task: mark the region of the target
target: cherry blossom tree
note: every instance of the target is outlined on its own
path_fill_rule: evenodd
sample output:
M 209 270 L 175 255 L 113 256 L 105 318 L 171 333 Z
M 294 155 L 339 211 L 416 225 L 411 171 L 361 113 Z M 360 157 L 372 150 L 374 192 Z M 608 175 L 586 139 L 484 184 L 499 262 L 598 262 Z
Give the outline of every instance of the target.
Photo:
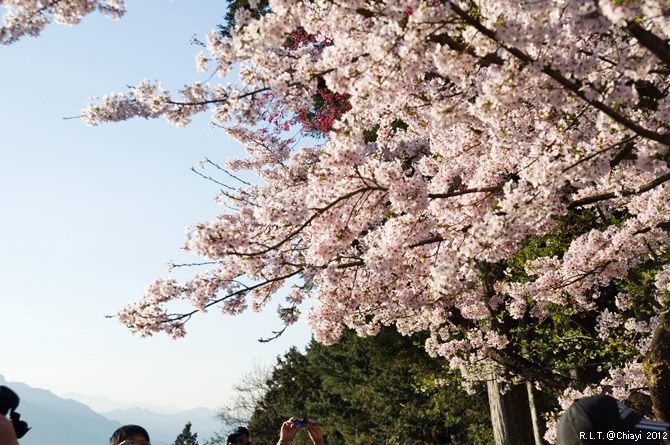
M 88 14 L 97 10 L 110 17 L 116 19 L 121 18 L 125 12 L 125 4 L 123 0 L 88 0 L 82 1 L 60 0 L 0 0 L 0 6 L 4 7 L 5 11 L 2 17 L 3 25 L 0 29 L 0 44 L 11 44 L 26 36 L 38 36 L 45 27 L 52 22 L 68 25 L 76 25 Z
M 90 126 L 138 117 L 163 118 L 181 127 L 195 114 L 211 110 L 212 120 L 247 147 L 247 158 L 228 160 L 218 168 L 232 175 L 241 170 L 254 170 L 260 181 L 252 185 L 231 179 L 218 197 L 222 213 L 214 220 L 192 226 L 184 248 L 211 261 L 211 267 L 183 283 L 165 277 L 152 282 L 141 299 L 119 312 L 118 319 L 141 336 L 164 332 L 175 338 L 185 335 L 185 323 L 192 315 L 215 308 L 229 315 L 265 308 L 287 283 L 293 287 L 277 312 L 287 326 L 297 321 L 307 300 L 317 304 L 305 314 L 317 340 L 327 344 L 336 342 L 346 326 L 363 335 L 374 335 L 381 326 L 394 325 L 401 333 L 431 332 L 426 349 L 461 371 L 467 383 L 494 378 L 512 383 L 522 379 L 559 393 L 564 407 L 578 395 L 607 391 L 622 399 L 650 394 L 656 417 L 670 420 L 670 319 L 667 310 L 670 293 L 670 188 L 669 9 L 661 0 L 566 0 L 547 2 L 506 0 L 310 1 L 271 0 L 260 15 L 257 0 L 236 11 L 232 32 L 211 31 L 195 64 L 225 79 L 235 65 L 240 67 L 238 83 L 188 84 L 175 95 L 163 89 L 158 81 L 146 80 L 126 91 L 98 98 L 82 111 L 81 118 Z M 324 138 L 301 145 L 282 132 L 295 125 Z M 174 314 L 170 302 L 189 300 L 194 310 Z M 6 24 L 4 42 L 16 40 Z

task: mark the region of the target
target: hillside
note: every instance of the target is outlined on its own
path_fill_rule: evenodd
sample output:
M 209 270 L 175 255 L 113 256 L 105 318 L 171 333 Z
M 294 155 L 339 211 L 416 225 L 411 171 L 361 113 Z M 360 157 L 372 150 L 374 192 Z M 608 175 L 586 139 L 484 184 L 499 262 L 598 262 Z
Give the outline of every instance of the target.
M 4 376 L 0 375 L 0 385 L 5 385 L 17 393 L 21 400 L 17 410 L 21 415 L 21 419 L 26 421 L 31 429 L 20 441 L 20 445 L 106 445 L 113 431 L 123 424 L 132 423 L 139 424 L 145 427 L 151 435 L 152 445 L 171 445 L 188 420 L 193 424 L 192 430 L 203 440 L 211 436 L 221 427 L 215 419 L 215 412 L 209 409 L 201 408 L 170 414 L 158 413 L 137 407 L 116 410 L 104 413 L 96 412 L 86 405 L 72 399 L 62 398 L 47 390 L 32 387 L 22 382 L 7 382 Z

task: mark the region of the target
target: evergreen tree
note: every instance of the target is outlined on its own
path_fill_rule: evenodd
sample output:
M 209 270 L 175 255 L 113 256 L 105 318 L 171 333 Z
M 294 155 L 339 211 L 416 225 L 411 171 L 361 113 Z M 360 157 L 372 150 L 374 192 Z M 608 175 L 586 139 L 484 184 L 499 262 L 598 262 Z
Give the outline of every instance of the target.
M 354 331 L 346 331 L 341 342 L 332 346 L 324 346 L 314 341 L 307 355 L 313 371 L 321 376 L 323 389 L 328 393 L 336 394 L 357 410 L 356 415 L 351 417 L 337 413 L 328 417 L 327 423 L 337 429 L 342 438 L 341 443 L 352 444 L 384 443 L 389 444 L 493 444 L 485 387 L 474 388 L 475 392 L 469 395 L 463 391 L 456 379 L 456 375 L 449 371 L 444 360 L 431 358 L 422 348 L 424 338 L 402 336 L 394 328 L 385 327 L 374 337 L 358 337 Z
M 187 422 L 182 431 L 177 437 L 173 445 L 198 445 L 197 437 L 197 433 L 191 433 L 191 426 L 192 426 L 191 421 Z
M 418 337 L 404 337 L 392 328 L 383 328 L 376 337 L 359 338 L 353 331 L 346 332 L 340 343 L 327 347 L 312 341 L 304 354 L 293 348 L 278 360 L 267 385 L 267 391 L 257 406 L 249 423 L 249 427 L 258 443 L 272 443 L 276 441 L 281 423 L 292 416 L 319 420 L 328 444 L 466 444 L 487 445 L 493 442 L 485 387 L 475 388 L 475 393 L 468 395 L 462 390 L 454 374 L 448 370 L 443 360 L 429 357 L 422 348 L 423 339 Z M 295 445 L 311 444 L 306 434 L 299 433 L 294 440 Z
M 329 394 L 323 393 L 320 376 L 309 367 L 307 356 L 293 347 L 281 357 L 279 357 L 270 377 L 266 383 L 266 391 L 264 396 L 257 405 L 249 422 L 248 427 L 257 443 L 275 443 L 278 437 L 281 423 L 293 416 L 319 419 L 324 407 L 334 407 L 338 405 L 339 400 L 332 400 Z M 295 445 L 307 445 L 312 443 L 306 434 L 299 433 L 291 443 Z M 327 428 L 323 431 L 327 435 Z

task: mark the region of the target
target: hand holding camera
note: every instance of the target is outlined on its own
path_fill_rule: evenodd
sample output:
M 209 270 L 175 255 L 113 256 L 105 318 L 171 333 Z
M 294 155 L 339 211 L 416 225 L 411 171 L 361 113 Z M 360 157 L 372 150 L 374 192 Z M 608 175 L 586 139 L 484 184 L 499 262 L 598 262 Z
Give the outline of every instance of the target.
M 292 420 L 292 422 L 293 426 L 300 427 L 304 427 L 308 426 L 311 422 L 308 419 L 304 418 L 302 419 L 296 419 Z
M 320 426 L 317 421 L 304 418 L 300 419 L 293 417 L 282 424 L 278 445 L 288 445 L 301 428 L 306 428 L 309 435 L 314 445 L 324 445 L 323 435 Z

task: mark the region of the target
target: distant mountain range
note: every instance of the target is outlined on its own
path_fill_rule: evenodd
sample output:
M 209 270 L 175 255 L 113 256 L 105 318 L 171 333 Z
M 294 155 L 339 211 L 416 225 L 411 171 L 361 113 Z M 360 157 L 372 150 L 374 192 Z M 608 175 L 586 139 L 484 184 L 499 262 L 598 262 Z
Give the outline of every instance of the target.
M 161 406 L 138 402 L 134 403 L 124 403 L 116 401 L 104 396 L 88 395 L 75 392 L 70 392 L 63 394 L 59 394 L 60 397 L 67 399 L 72 399 L 82 403 L 88 406 L 95 411 L 99 413 L 103 413 L 123 409 L 140 407 L 153 412 L 163 414 L 172 414 L 185 411 L 182 408 L 174 406 Z
M 214 433 L 222 427 L 221 423 L 215 419 L 215 412 L 206 408 L 198 408 L 182 412 L 170 414 L 163 414 L 157 413 L 141 408 L 131 408 L 127 409 L 122 409 L 101 413 L 105 418 L 125 424 L 133 423 L 141 425 L 146 428 L 150 435 L 152 444 L 159 445 L 161 440 L 172 445 L 176 438 L 182 431 L 186 423 L 190 421 L 192 424 L 191 431 L 198 434 L 198 438 L 201 443 L 207 438 L 211 437 Z
M 111 434 L 121 425 L 132 423 L 144 426 L 151 436 L 152 445 L 172 445 L 188 421 L 192 422 L 192 432 L 197 433 L 200 444 L 222 428 L 221 423 L 215 419 L 215 411 L 205 408 L 200 408 L 179 412 L 155 412 L 147 409 L 135 407 L 113 410 L 101 413 L 95 411 L 85 404 L 70 398 L 62 398 L 45 389 L 34 388 L 19 382 L 8 382 L 0 374 L 0 385 L 5 385 L 18 394 L 21 400 L 17 410 L 21 415 L 21 419 L 27 422 L 31 429 L 20 441 L 20 445 L 108 445 Z

